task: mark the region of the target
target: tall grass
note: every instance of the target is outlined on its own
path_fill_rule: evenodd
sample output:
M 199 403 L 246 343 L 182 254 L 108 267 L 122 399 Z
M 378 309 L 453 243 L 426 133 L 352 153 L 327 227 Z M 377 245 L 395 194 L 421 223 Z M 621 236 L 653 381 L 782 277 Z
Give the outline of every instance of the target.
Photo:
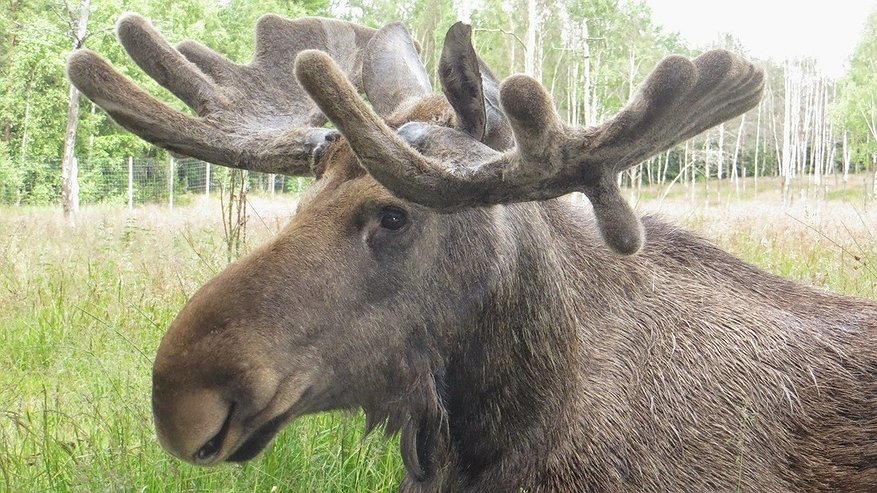
M 254 491 L 395 491 L 404 474 L 395 441 L 385 441 L 379 434 L 363 438 L 363 417 L 328 413 L 297 420 L 280 435 L 268 453 L 249 464 L 202 469 L 185 465 L 163 453 L 154 438 L 149 402 L 151 361 L 163 333 L 190 294 L 227 264 L 218 203 L 174 210 L 142 209 L 131 215 L 117 209 L 87 208 L 77 230 L 68 229 L 54 209 L 0 209 L 0 348 L 0 453 L 0 490 L 15 492 Z M 738 255 L 777 274 L 855 296 L 877 298 L 877 254 L 875 236 L 877 212 L 838 201 L 782 208 L 771 202 L 695 202 L 678 198 L 640 204 L 640 210 L 656 211 L 703 234 Z M 270 207 L 256 202 L 251 210 L 250 245 L 264 242 L 284 224 L 294 204 L 276 201 Z
M 707 200 L 693 202 L 689 200 L 651 201 L 640 204 L 639 211 L 660 215 L 697 232 L 733 254 L 774 274 L 828 290 L 852 296 L 877 299 L 877 203 L 802 200 L 788 206 L 781 206 L 778 194 L 741 201 L 729 200 L 720 202 Z

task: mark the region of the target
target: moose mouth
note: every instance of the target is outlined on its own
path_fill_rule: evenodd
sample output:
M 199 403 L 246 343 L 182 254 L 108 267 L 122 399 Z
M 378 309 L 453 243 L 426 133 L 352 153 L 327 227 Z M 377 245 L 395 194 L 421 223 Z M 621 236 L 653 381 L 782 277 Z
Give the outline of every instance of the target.
M 240 409 L 246 409 L 247 403 L 231 402 L 220 429 L 192 455 L 184 454 L 181 458 L 195 464 L 204 466 L 215 465 L 221 462 L 233 462 L 238 463 L 248 461 L 258 456 L 287 424 L 297 417 L 309 411 L 310 398 L 313 394 L 310 385 L 300 392 L 289 392 L 288 389 L 278 391 L 268 405 L 259 412 L 248 415 Z M 161 424 L 157 422 L 160 442 L 161 440 Z M 166 448 L 170 447 L 166 440 L 161 444 Z M 174 454 L 172 446 L 169 450 Z
M 238 463 L 248 461 L 252 459 L 262 452 L 265 448 L 279 432 L 294 416 L 294 411 L 292 407 L 290 409 L 268 421 L 249 436 L 225 461 Z
M 257 429 L 227 457 L 224 461 L 240 463 L 248 461 L 259 455 L 282 429 L 286 425 L 294 419 L 302 414 L 303 409 L 307 408 L 309 399 L 312 395 L 312 387 L 309 386 L 298 396 L 294 403 L 285 411 L 275 416 L 263 424 Z M 231 420 L 233 413 L 229 413 L 227 420 Z M 217 437 L 225 434 L 222 430 Z M 227 429 L 225 424 L 222 429 Z

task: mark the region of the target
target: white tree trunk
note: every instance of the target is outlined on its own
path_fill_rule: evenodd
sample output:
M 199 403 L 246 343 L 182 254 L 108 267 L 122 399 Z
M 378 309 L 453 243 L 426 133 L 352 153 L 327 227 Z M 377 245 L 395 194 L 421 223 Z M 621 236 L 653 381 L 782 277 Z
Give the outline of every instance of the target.
M 837 178 L 837 174 L 835 168 L 835 163 L 837 151 L 835 128 L 834 119 L 829 117 L 825 119 L 828 121 L 828 137 L 826 143 L 829 150 L 826 160 L 825 176 L 833 176 L 836 186 Z M 836 84 L 832 86 L 831 100 L 828 99 L 828 93 L 826 90 L 826 100 L 824 106 L 830 109 L 834 104 L 836 100 L 836 94 L 837 86 Z M 824 191 L 827 193 L 827 183 Z
M 666 183 L 667 173 L 669 166 L 670 154 L 670 150 L 667 150 L 665 154 L 664 165 L 662 173 L 660 179 L 659 179 L 662 186 Z
M 798 137 L 799 155 L 797 175 L 803 178 L 806 173 L 811 141 L 810 140 L 810 135 L 813 125 L 812 121 L 814 111 L 813 96 L 815 89 L 812 84 L 807 84 L 806 95 L 805 90 L 806 75 L 804 72 L 804 67 L 801 67 L 801 81 L 799 98 L 803 98 L 803 124 L 802 128 L 803 134 L 803 138 Z
M 530 76 L 535 76 L 536 43 L 537 15 L 537 5 L 536 0 L 528 0 L 527 7 L 528 20 L 526 40 L 525 67 L 525 73 Z
M 690 181 L 690 199 L 693 203 L 695 196 L 696 188 L 696 173 L 694 161 L 690 159 L 690 139 L 686 141 L 684 149 L 684 159 L 685 171 Z
M 582 29 L 583 55 L 584 85 L 583 89 L 584 107 L 584 122 L 590 126 L 596 124 L 596 115 L 592 105 L 591 89 L 592 85 L 591 76 L 591 54 L 589 40 L 589 36 L 588 19 L 584 19 L 582 23 L 583 27 Z
M 732 159 L 731 175 L 735 186 L 735 193 L 739 199 L 739 179 L 737 167 L 738 165 L 738 157 L 745 125 L 746 115 L 742 115 L 740 125 L 737 134 L 734 152 Z
M 766 113 L 770 116 L 771 124 L 771 131 L 773 138 L 775 161 L 777 165 L 776 168 L 777 176 L 781 175 L 782 164 L 783 160 L 782 155 L 782 147 L 779 138 L 779 133 L 777 129 L 777 122 L 776 111 L 773 99 L 772 91 L 769 85 L 767 91 L 768 95 L 768 103 L 770 106 Z
M 705 194 L 708 199 L 709 193 L 710 164 L 710 156 L 711 152 L 710 141 L 710 134 L 708 130 L 704 137 L 704 170 Z
M 78 165 L 75 155 L 75 145 L 79 119 L 79 92 L 71 83 L 68 95 L 68 116 L 64 144 L 62 163 L 62 202 L 65 218 L 71 225 L 75 225 L 76 217 L 79 211 L 79 198 Z M 80 15 L 76 33 L 74 33 L 74 49 L 80 48 L 82 43 L 85 38 L 90 11 L 90 0 L 82 0 L 80 7 Z
M 863 108 L 860 108 L 860 112 L 871 134 L 872 138 L 877 139 L 877 111 L 874 107 L 874 102 L 872 99 L 871 106 L 871 113 L 869 117 L 866 113 Z
M 877 200 L 877 153 L 872 155 L 872 169 L 874 170 L 872 184 L 872 200 Z
M 722 180 L 725 176 L 725 124 L 723 121 L 719 126 L 719 152 L 717 157 L 718 161 L 716 163 L 716 177 L 718 180 L 718 184 L 717 189 L 721 190 L 722 186 Z
M 649 184 L 650 188 L 653 184 L 653 165 L 655 158 L 653 157 L 646 161 L 646 166 L 647 172 L 646 170 L 648 186 Z
M 783 126 L 782 159 L 781 167 L 783 200 L 785 205 L 790 202 L 790 189 L 791 181 L 795 173 L 799 132 L 799 116 L 800 94 L 797 68 L 787 62 L 785 66 L 784 75 L 785 86 Z
M 579 115 L 579 102 L 577 76 L 579 63 L 576 61 L 567 66 L 567 87 L 569 88 L 567 92 L 568 105 L 569 105 L 567 121 L 574 126 L 578 126 Z
M 759 161 L 758 163 L 759 156 L 759 152 L 762 112 L 763 106 L 763 100 L 759 102 L 757 113 L 756 132 L 755 150 L 753 166 L 754 166 L 754 192 L 757 197 L 758 191 Z
M 843 175 L 843 185 L 845 191 L 848 184 L 849 177 L 849 173 L 851 161 L 851 151 L 848 145 L 848 133 L 845 130 L 843 140 L 843 158 L 844 162 Z

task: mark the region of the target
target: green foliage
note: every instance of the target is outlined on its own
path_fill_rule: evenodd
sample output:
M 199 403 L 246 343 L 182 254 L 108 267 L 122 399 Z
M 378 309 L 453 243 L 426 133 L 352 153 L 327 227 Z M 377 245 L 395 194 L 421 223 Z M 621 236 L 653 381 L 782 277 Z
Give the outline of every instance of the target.
M 866 20 L 862 38 L 853 53 L 848 72 L 840 82 L 838 88 L 838 100 L 835 117 L 849 133 L 850 142 L 854 166 L 871 167 L 877 153 L 877 75 L 877 13 L 877 9 Z

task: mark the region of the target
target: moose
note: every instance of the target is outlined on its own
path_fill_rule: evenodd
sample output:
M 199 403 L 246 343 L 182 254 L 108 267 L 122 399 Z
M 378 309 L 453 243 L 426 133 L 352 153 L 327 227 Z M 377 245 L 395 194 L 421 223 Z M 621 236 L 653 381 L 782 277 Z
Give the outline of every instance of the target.
M 173 456 L 200 465 L 247 461 L 258 455 L 287 423 L 304 414 L 341 409 L 364 409 L 368 427 L 401 434 L 405 492 L 677 492 L 744 491 L 877 492 L 877 302 L 827 293 L 771 275 L 657 217 L 638 217 L 620 195 L 616 174 L 756 105 L 762 93 L 763 72 L 727 51 L 710 51 L 692 60 L 674 55 L 662 61 L 620 113 L 598 126 L 573 127 L 561 122 L 544 87 L 528 76 L 514 75 L 500 83 L 472 48 L 470 27 L 456 23 L 447 34 L 438 70 L 443 94 L 434 93 L 415 42 L 401 24 L 390 24 L 378 30 L 332 19 L 265 16 L 257 24 L 257 48 L 252 62 L 241 66 L 193 40 L 172 47 L 143 16 L 124 14 L 116 26 L 119 40 L 136 64 L 195 111 L 194 117 L 157 101 L 90 50 L 73 52 L 67 70 L 71 82 L 123 127 L 169 151 L 236 168 L 316 177 L 286 228 L 267 243 L 232 264 L 193 295 L 160 342 L 153 369 L 152 406 L 159 443 Z M 584 192 L 593 208 L 558 198 L 572 191 Z

